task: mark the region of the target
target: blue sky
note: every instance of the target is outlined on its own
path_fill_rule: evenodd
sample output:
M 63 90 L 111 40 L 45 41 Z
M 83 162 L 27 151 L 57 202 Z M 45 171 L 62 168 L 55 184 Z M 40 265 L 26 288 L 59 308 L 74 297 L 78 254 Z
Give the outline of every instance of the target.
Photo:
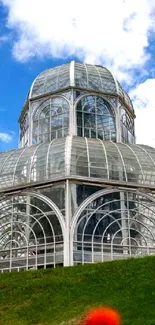
M 41 60 L 32 60 L 32 62 L 26 63 L 22 63 L 14 60 L 11 55 L 10 47 L 7 43 L 0 47 L 0 100 L 0 133 L 6 133 L 11 136 L 12 140 L 7 142 L 3 141 L 0 141 L 0 151 L 16 148 L 18 144 L 18 120 L 22 106 L 24 102 L 29 89 L 35 77 L 43 70 L 62 63 L 69 60 L 55 60 L 51 59 Z
M 72 59 L 94 64 L 101 64 L 106 66 L 113 72 L 129 93 L 133 101 L 137 117 L 136 127 L 137 141 L 140 143 L 144 143 L 155 147 L 155 133 L 154 129 L 155 113 L 155 100 L 154 96 L 155 82 L 155 62 L 154 58 L 155 50 L 155 4 L 153 0 L 103 0 L 91 1 L 59 0 L 55 1 L 51 0 L 0 0 L 0 114 L 0 151 L 16 148 L 18 144 L 18 125 L 17 121 L 27 93 L 35 77 L 43 70 L 69 61 Z
M 63 63 L 69 61 L 68 57 L 64 59 L 47 58 L 37 59 L 32 58 L 27 62 L 21 62 L 15 59 L 12 54 L 12 45 L 13 31 L 5 27 L 5 25 L 7 18 L 7 13 L 3 5 L 1 3 L 0 8 L 0 25 L 1 31 L 0 36 L 2 35 L 9 36 L 10 39 L 1 43 L 0 48 L 0 133 L 6 133 L 11 137 L 10 141 L 6 139 L 5 141 L 0 140 L 0 151 L 17 148 L 18 144 L 18 135 L 19 129 L 18 120 L 22 106 L 24 102 L 29 89 L 35 77 L 42 71 L 46 69 Z

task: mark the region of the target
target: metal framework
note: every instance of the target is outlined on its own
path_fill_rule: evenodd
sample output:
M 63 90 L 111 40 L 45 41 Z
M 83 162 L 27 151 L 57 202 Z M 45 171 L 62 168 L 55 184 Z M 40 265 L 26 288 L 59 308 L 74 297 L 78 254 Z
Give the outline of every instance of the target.
M 50 142 L 42 143 L 41 144 L 10 151 L 0 153 L 0 191 L 7 189 L 28 185 L 38 184 L 51 181 L 59 180 L 68 177 L 73 178 L 82 177 L 90 179 L 97 178 L 101 183 L 110 180 L 118 184 L 120 181 L 125 184 L 132 183 L 132 185 L 136 184 L 149 186 L 155 184 L 155 149 L 149 147 L 144 145 L 137 145 L 121 143 L 117 143 L 110 141 L 103 141 L 99 139 L 92 139 L 84 137 L 69 136 L 65 138 L 54 139 Z
M 20 116 L 20 138 L 19 149 L 0 153 L 0 272 L 6 272 L 61 266 L 100 262 L 108 260 L 155 254 L 155 149 L 148 146 L 135 144 L 134 111 L 131 101 L 119 83 L 107 69 L 99 66 L 71 62 L 71 63 L 45 71 L 35 79 L 30 90 Z
M 125 191 L 114 190 L 104 190 L 98 191 L 83 202 L 73 217 L 73 222 L 71 228 L 71 250 L 71 254 L 74 264 L 83 263 L 103 262 L 107 260 L 120 259 L 131 257 L 149 255 L 155 254 L 155 220 L 154 216 L 155 210 L 155 203 L 154 198 L 145 194 L 139 192 Z
M 27 98 L 32 99 L 50 93 L 56 93 L 56 92 L 67 88 L 74 87 L 78 89 L 84 89 L 90 91 L 94 90 L 100 93 L 107 93 L 112 94 L 121 98 L 124 103 L 133 111 L 133 106 L 131 101 L 127 93 L 123 89 L 120 84 L 111 73 L 107 68 L 97 65 L 84 64 L 72 61 L 71 63 L 67 64 L 47 70 L 41 73 L 34 81 Z

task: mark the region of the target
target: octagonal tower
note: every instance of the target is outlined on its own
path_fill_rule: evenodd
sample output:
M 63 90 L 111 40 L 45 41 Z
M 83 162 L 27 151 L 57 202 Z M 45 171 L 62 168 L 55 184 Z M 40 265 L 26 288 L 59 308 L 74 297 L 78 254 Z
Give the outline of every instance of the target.
M 114 77 L 109 70 L 101 66 L 83 64 L 72 61 L 71 63 L 67 64 L 47 70 L 40 74 L 34 81 L 31 87 L 25 104 L 22 110 L 21 115 L 19 120 L 20 124 L 20 147 L 51 141 L 52 139 L 64 137 L 68 135 L 99 139 L 104 140 L 110 140 L 116 142 L 135 143 L 134 120 L 135 116 L 133 106 L 129 97 L 118 82 Z

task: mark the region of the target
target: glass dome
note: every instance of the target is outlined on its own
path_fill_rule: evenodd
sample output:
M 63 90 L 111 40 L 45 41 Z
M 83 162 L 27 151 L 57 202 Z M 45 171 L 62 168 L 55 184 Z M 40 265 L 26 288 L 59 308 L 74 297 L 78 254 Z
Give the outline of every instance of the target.
M 133 112 L 133 106 L 131 101 L 127 93 L 123 89 L 119 83 L 108 69 L 104 67 L 98 65 L 84 64 L 73 61 L 70 63 L 66 64 L 43 71 L 40 75 L 37 76 L 32 85 L 29 94 L 29 99 L 33 99 L 41 96 L 47 94 L 55 93 L 69 88 L 75 88 L 92 91 L 118 96 L 122 102 L 124 104 L 130 108 Z
M 49 142 L 56 138 L 62 138 L 68 136 L 77 136 L 128 143 L 135 143 L 135 132 L 134 121 L 135 117 L 133 105 L 129 97 L 109 70 L 101 66 L 73 62 L 66 64 L 44 71 L 35 79 L 29 92 L 25 103 L 21 113 L 19 121 L 20 125 L 20 147 L 30 146 L 30 145 Z
M 132 145 L 107 141 L 102 141 L 98 139 L 89 139 L 85 138 L 68 136 L 68 138 L 56 139 L 49 143 L 31 146 L 26 148 L 0 153 L 0 176 L 1 190 L 12 187 L 18 187 L 36 183 L 40 184 L 41 183 L 65 179 L 66 177 L 78 179 L 88 179 L 94 181 L 95 179 L 99 182 L 126 183 L 131 183 L 139 185 L 144 185 L 155 186 L 155 149 L 144 145 Z

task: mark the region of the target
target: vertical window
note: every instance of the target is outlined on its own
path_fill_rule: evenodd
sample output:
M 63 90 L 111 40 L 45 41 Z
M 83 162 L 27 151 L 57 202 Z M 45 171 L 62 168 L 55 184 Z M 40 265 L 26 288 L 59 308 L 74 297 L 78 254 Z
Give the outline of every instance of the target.
M 116 141 L 116 136 L 115 117 L 110 104 L 104 99 L 100 97 L 94 96 L 88 96 L 83 98 L 78 102 L 77 107 L 77 135 L 83 137 L 94 138 L 98 138 L 104 140 L 109 140 Z
M 64 98 L 58 97 L 57 98 L 51 99 L 46 100 L 40 104 L 38 108 L 35 112 L 33 119 L 33 143 L 39 143 L 51 141 L 52 139 L 64 137 L 68 135 L 69 121 L 69 104 Z
M 29 124 L 28 113 L 26 113 L 21 123 L 20 124 L 20 147 L 24 147 L 28 145 L 28 132 Z
M 123 109 L 125 108 L 121 108 L 121 128 L 122 138 L 122 142 L 127 143 L 135 143 L 134 126 L 134 119 Z

